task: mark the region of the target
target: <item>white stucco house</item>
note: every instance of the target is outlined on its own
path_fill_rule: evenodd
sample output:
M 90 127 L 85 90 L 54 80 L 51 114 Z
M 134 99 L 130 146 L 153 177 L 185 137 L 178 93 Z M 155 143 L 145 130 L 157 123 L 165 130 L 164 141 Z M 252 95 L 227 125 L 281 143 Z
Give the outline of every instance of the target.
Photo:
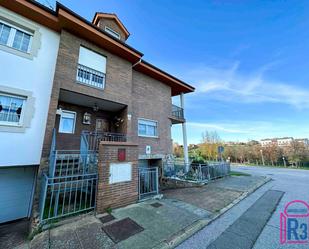
M 59 34 L 47 28 L 24 17 L 12 12 L 5 8 L 0 7 L 0 72 L 1 76 L 0 83 L 0 211 L 0 223 L 30 216 L 32 202 L 37 168 L 40 162 L 47 117 L 56 61 L 59 45 Z

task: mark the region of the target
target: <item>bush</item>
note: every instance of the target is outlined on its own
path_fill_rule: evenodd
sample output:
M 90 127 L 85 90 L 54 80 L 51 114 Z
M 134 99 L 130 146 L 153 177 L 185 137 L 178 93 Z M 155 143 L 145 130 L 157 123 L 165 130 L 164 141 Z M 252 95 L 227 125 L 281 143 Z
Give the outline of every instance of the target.
M 206 160 L 201 156 L 197 156 L 193 158 L 192 163 L 197 164 L 205 164 L 206 162 Z

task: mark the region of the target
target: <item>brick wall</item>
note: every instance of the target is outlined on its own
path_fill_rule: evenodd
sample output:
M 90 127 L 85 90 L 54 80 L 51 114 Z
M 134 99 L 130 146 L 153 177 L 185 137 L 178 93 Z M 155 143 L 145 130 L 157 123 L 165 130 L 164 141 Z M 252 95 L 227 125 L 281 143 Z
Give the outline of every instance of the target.
M 145 145 L 151 145 L 152 149 L 152 154 L 169 154 L 172 152 L 171 129 L 171 122 L 169 118 L 171 111 L 171 88 L 165 84 L 132 69 L 132 65 L 123 59 L 104 50 L 66 31 L 62 31 L 52 94 L 50 104 L 45 136 L 43 150 L 43 157 L 48 155 L 50 147 L 52 135 L 52 130 L 55 126 L 56 122 L 56 112 L 58 104 L 60 89 L 81 93 L 87 95 L 120 103 L 127 105 L 127 109 L 122 113 L 125 121 L 121 131 L 123 133 L 127 133 L 129 140 L 139 144 L 139 154 L 145 155 Z M 82 45 L 107 57 L 106 82 L 104 90 L 96 89 L 76 83 L 76 76 L 79 52 L 79 47 Z M 137 122 L 138 118 L 145 118 L 158 121 L 158 128 L 159 138 L 149 138 L 137 137 Z M 127 120 L 127 114 L 131 114 L 131 120 Z
M 114 208 L 123 206 L 134 203 L 138 200 L 138 148 L 136 144 L 128 143 L 111 143 L 101 142 L 99 152 L 98 177 L 99 178 L 98 182 L 97 205 L 97 213 L 105 213 L 107 208 Z M 109 180 L 110 174 L 110 163 L 119 163 L 118 158 L 118 149 L 126 149 L 126 162 L 132 162 L 132 180 L 125 182 L 110 184 Z
M 62 30 L 60 38 L 60 42 L 53 87 L 52 92 L 49 109 L 46 129 L 43 147 L 43 157 L 46 157 L 49 153 L 52 136 L 52 131 L 55 126 L 56 116 L 56 112 L 58 104 L 60 89 L 68 90 L 68 91 L 80 93 L 94 97 L 120 103 L 128 106 L 128 112 L 131 108 L 132 72 L 132 65 L 131 63 L 96 46 L 64 30 Z M 81 45 L 86 47 L 107 57 L 106 76 L 106 82 L 104 90 L 94 88 L 76 83 L 76 77 L 79 53 L 79 49 Z M 126 127 L 131 127 L 128 123 Z
M 105 26 L 106 26 L 112 29 L 120 34 L 120 39 L 123 41 L 125 41 L 125 34 L 115 21 L 112 19 L 106 19 L 102 18 L 98 23 L 98 25 L 101 29 L 105 31 Z
M 139 143 L 139 154 L 144 156 L 146 145 L 150 145 L 152 148 L 151 154 L 168 154 L 172 153 L 171 128 L 171 121 L 169 118 L 171 111 L 172 104 L 171 99 L 171 88 L 168 86 L 148 76 L 133 70 L 133 87 L 132 91 L 133 105 L 132 125 L 134 128 L 132 132 L 135 138 L 134 142 Z M 138 137 L 138 118 L 143 118 L 158 121 L 158 138 Z

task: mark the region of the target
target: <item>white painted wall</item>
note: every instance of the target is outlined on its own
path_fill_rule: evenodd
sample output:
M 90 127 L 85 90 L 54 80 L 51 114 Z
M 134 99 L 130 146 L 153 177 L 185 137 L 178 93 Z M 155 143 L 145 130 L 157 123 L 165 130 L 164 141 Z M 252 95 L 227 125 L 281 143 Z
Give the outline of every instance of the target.
M 30 91 L 35 99 L 35 108 L 30 127 L 25 129 L 25 132 L 21 133 L 0 131 L 0 167 L 18 165 L 18 166 L 39 164 L 40 160 L 46 124 L 52 86 L 55 68 L 59 45 L 59 34 L 44 27 L 38 24 L 33 23 L 38 26 L 41 34 L 41 43 L 37 56 L 32 59 L 25 58 L 17 55 L 0 50 L 0 85 Z M 34 23 L 29 20 L 19 16 L 29 22 Z M 3 10 L 12 13 L 0 7 Z

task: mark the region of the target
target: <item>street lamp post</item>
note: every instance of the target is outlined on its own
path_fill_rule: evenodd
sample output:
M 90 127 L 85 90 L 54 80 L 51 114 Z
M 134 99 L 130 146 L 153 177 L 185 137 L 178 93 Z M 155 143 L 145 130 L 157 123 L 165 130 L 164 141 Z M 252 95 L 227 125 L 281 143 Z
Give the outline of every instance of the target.
M 263 166 L 265 166 L 265 163 L 263 154 L 263 150 L 262 149 L 260 150 L 262 161 Z

